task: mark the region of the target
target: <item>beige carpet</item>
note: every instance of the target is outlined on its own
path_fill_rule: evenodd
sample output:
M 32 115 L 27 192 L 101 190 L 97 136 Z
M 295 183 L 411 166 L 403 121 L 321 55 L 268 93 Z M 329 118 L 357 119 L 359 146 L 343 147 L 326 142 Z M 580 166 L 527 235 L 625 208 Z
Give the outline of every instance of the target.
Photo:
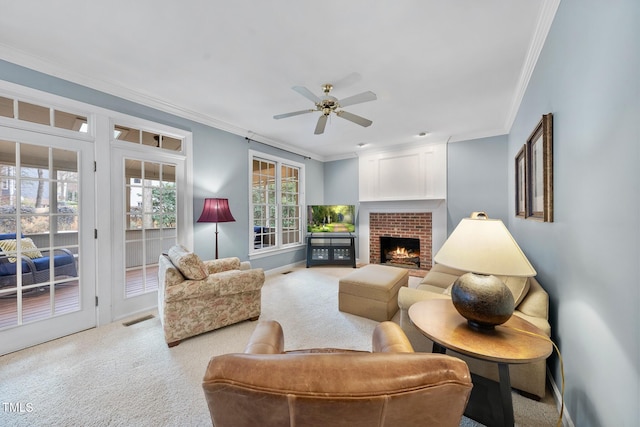
M 186 340 L 179 346 L 169 349 L 164 342 L 158 317 L 126 327 L 118 322 L 0 357 L 0 426 L 209 426 L 211 422 L 200 384 L 208 360 L 214 355 L 242 351 L 256 323 L 244 322 Z M 263 308 L 261 318 L 278 320 L 284 328 L 286 349 L 317 347 L 332 347 L 371 350 L 371 334 L 377 322 L 337 311 L 338 278 L 354 270 L 348 268 L 317 267 L 296 269 L 290 273 L 269 275 L 263 289 Z M 557 413 L 553 399 L 549 396 L 541 403 L 514 394 L 516 426 L 555 426 Z M 460 426 L 476 427 L 481 424 L 464 418 Z M 415 286 L 419 278 L 411 277 L 409 286 Z M 7 410 L 7 403 L 11 403 L 14 410 Z

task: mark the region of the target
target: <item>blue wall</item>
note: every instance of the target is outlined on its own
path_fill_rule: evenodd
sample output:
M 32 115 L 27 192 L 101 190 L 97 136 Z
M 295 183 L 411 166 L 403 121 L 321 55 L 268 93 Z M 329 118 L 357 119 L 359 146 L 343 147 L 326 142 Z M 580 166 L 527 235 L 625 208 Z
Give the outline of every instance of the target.
M 511 164 L 507 159 L 507 136 L 502 136 L 493 137 L 452 143 L 448 144 L 447 167 L 447 224 L 449 235 L 462 219 L 468 217 L 473 211 L 485 211 L 490 218 L 501 219 L 506 224 L 509 212 L 507 205 L 507 195 L 508 181 L 513 178 Z
M 636 0 L 563 0 L 561 4 L 509 136 L 499 137 L 450 144 L 448 178 L 449 230 L 472 211 L 481 209 L 505 221 L 538 272 L 538 278 L 551 297 L 551 321 L 554 338 L 563 353 L 566 377 L 566 405 L 576 426 L 640 426 L 640 227 L 637 218 L 640 207 L 640 26 L 640 3 Z M 308 203 L 342 203 L 351 198 L 357 201 L 357 158 L 323 164 L 252 143 L 247 144 L 244 138 L 27 69 L 0 60 L 1 79 L 194 132 L 194 169 L 197 183 L 194 187 L 194 217 L 199 217 L 202 199 L 214 193 L 229 196 L 236 222 L 221 225 L 221 255 L 248 253 L 248 168 L 247 151 L 250 147 L 307 164 L 306 194 Z M 541 223 L 515 218 L 513 171 L 515 155 L 544 113 L 554 113 L 554 223 Z M 213 252 L 211 225 L 195 224 L 195 249 L 205 257 Z M 253 264 L 270 269 L 304 259 L 304 250 L 258 261 Z M 554 357 L 550 365 L 557 385 L 561 382 L 558 358 Z
M 515 218 L 515 208 L 510 204 L 509 227 L 538 272 L 538 278 L 551 297 L 551 320 L 553 337 L 560 346 L 564 360 L 567 408 L 575 424 L 581 426 L 640 426 L 640 350 L 640 252 L 639 248 L 640 176 L 640 1 L 630 0 L 605 2 L 597 0 L 563 0 L 560 6 L 509 136 L 509 164 L 543 115 L 552 111 L 554 119 L 554 223 L 543 223 Z M 560 386 L 561 378 L 557 356 L 551 364 L 556 383 Z M 514 198 L 514 184 L 510 180 L 509 199 Z
M 249 213 L 248 188 L 248 150 L 252 149 L 290 159 L 304 164 L 307 170 L 306 193 L 312 202 L 321 203 L 324 196 L 324 189 L 316 184 L 323 182 L 323 163 L 255 142 L 248 143 L 243 137 L 126 100 L 4 61 L 0 60 L 0 79 L 89 104 L 185 130 L 191 131 L 193 135 L 194 197 L 194 250 L 204 259 L 214 258 L 214 225 L 195 222 L 201 213 L 204 197 L 229 197 L 230 207 L 236 222 L 219 224 L 219 257 L 234 256 L 247 260 L 250 228 L 248 226 Z M 253 262 L 254 266 L 269 269 L 305 260 L 305 252 L 303 248 L 286 254 L 258 259 Z
M 512 163 L 507 159 L 508 139 L 506 135 L 452 143 L 447 145 L 447 213 L 448 233 L 450 234 L 460 221 L 475 211 L 484 211 L 492 218 L 502 219 L 506 223 L 509 216 L 508 201 L 508 183 L 513 177 Z M 352 203 L 357 204 L 359 200 L 358 188 L 359 172 L 359 162 L 357 158 L 326 162 L 324 168 L 325 203 L 330 204 Z
M 502 219 L 506 224 L 509 213 L 507 192 L 509 180 L 513 178 L 511 171 L 511 162 L 507 161 L 508 140 L 506 135 L 451 143 L 447 147 L 447 215 L 448 235 L 452 232 L 461 219 L 468 217 L 473 211 L 484 211 L 492 218 Z M 325 163 L 324 171 L 325 189 L 325 204 L 351 203 L 357 204 L 359 200 L 358 188 L 359 172 L 359 162 L 356 158 Z
M 350 204 L 357 205 L 359 198 L 359 162 L 358 158 L 352 158 L 343 160 L 328 162 L 324 162 L 324 204 Z
M 359 208 L 358 204 L 359 200 L 359 158 L 352 158 L 324 163 L 324 204 L 339 204 L 356 205 L 356 227 L 358 223 Z M 357 260 L 359 257 L 359 246 L 356 241 L 355 247 Z M 358 235 L 358 229 L 356 228 L 356 236 Z

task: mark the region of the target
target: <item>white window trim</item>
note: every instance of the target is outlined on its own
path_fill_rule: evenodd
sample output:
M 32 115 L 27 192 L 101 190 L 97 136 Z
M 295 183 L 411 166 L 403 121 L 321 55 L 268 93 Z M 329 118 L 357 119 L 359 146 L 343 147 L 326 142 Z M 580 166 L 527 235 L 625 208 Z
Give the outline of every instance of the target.
M 248 150 L 248 179 L 249 225 L 249 238 L 248 243 L 250 260 L 262 258 L 274 255 L 297 251 L 305 246 L 304 240 L 306 220 L 305 183 L 305 165 L 301 163 L 285 158 L 254 150 Z M 254 236 L 252 231 L 252 227 L 254 222 L 253 213 L 253 162 L 254 158 L 275 162 L 277 171 L 282 164 L 298 168 L 300 172 L 299 177 L 299 205 L 301 206 L 300 227 L 300 242 L 283 246 L 279 244 L 275 247 L 256 249 L 254 247 Z M 281 235 L 282 231 L 279 223 L 278 226 L 278 234 Z M 280 202 L 277 207 L 281 207 Z M 278 171 L 278 179 L 280 177 Z M 280 196 L 278 193 L 278 200 Z

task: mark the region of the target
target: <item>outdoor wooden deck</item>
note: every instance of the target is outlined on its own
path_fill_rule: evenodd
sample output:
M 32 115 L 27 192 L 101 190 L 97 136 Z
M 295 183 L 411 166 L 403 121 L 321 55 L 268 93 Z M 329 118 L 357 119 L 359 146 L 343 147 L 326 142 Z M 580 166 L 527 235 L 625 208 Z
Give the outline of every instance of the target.
M 23 324 L 45 319 L 75 311 L 79 308 L 79 284 L 76 280 L 67 282 L 56 284 L 53 298 L 51 298 L 49 285 L 45 286 L 33 291 L 24 293 L 22 300 L 22 314 Z M 0 329 L 18 325 L 17 295 L 0 297 Z M 127 295 L 132 296 L 143 292 L 143 277 L 142 270 L 131 270 L 126 273 L 127 289 Z M 157 289 L 157 266 L 147 266 L 147 289 Z

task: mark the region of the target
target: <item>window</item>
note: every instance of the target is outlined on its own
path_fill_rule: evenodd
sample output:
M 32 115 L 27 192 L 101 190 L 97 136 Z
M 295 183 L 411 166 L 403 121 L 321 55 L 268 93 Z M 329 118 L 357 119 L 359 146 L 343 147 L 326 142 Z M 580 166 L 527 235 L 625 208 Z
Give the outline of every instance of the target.
M 139 144 L 176 152 L 181 152 L 183 148 L 183 143 L 182 139 L 158 133 L 145 131 L 130 127 L 125 126 L 115 123 L 113 136 L 116 140 Z
M 50 108 L 50 107 L 4 97 L 0 97 L 0 116 L 43 125 L 48 126 L 75 131 L 76 132 L 87 133 L 88 129 L 88 120 L 86 116 Z
M 16 240 L 15 254 L 37 254 L 29 245 L 34 245 L 43 256 L 33 260 L 39 268 L 27 271 L 28 262 L 14 263 L 14 279 L 0 279 L 0 339 L 12 351 L 135 314 L 157 303 L 157 265 L 160 255 L 179 240 L 188 247 L 193 247 L 192 182 L 191 152 L 193 135 L 189 132 L 5 82 L 0 81 L 0 234 L 21 234 L 32 240 L 23 247 L 21 239 Z M 135 144 L 117 138 L 128 130 L 138 137 Z M 115 129 L 114 123 L 127 124 L 127 129 Z M 98 280 L 107 286 L 96 286 Z M 109 225 L 98 229 L 97 224 Z
M 250 151 L 251 183 L 251 195 L 250 206 L 252 229 L 250 233 L 252 239 L 253 253 L 287 247 L 302 244 L 302 235 L 304 197 L 303 187 L 304 165 L 287 160 L 260 153 Z
M 38 235 L 43 238 L 48 234 L 52 234 L 55 246 L 63 233 L 77 234 L 78 229 L 79 181 L 77 152 L 3 140 L 0 140 L 0 229 L 0 233 L 16 233 L 20 223 L 20 233 L 27 235 Z M 59 244 L 66 246 L 69 242 Z M 72 244 L 77 244 L 76 238 Z M 43 245 L 43 241 L 37 243 Z

